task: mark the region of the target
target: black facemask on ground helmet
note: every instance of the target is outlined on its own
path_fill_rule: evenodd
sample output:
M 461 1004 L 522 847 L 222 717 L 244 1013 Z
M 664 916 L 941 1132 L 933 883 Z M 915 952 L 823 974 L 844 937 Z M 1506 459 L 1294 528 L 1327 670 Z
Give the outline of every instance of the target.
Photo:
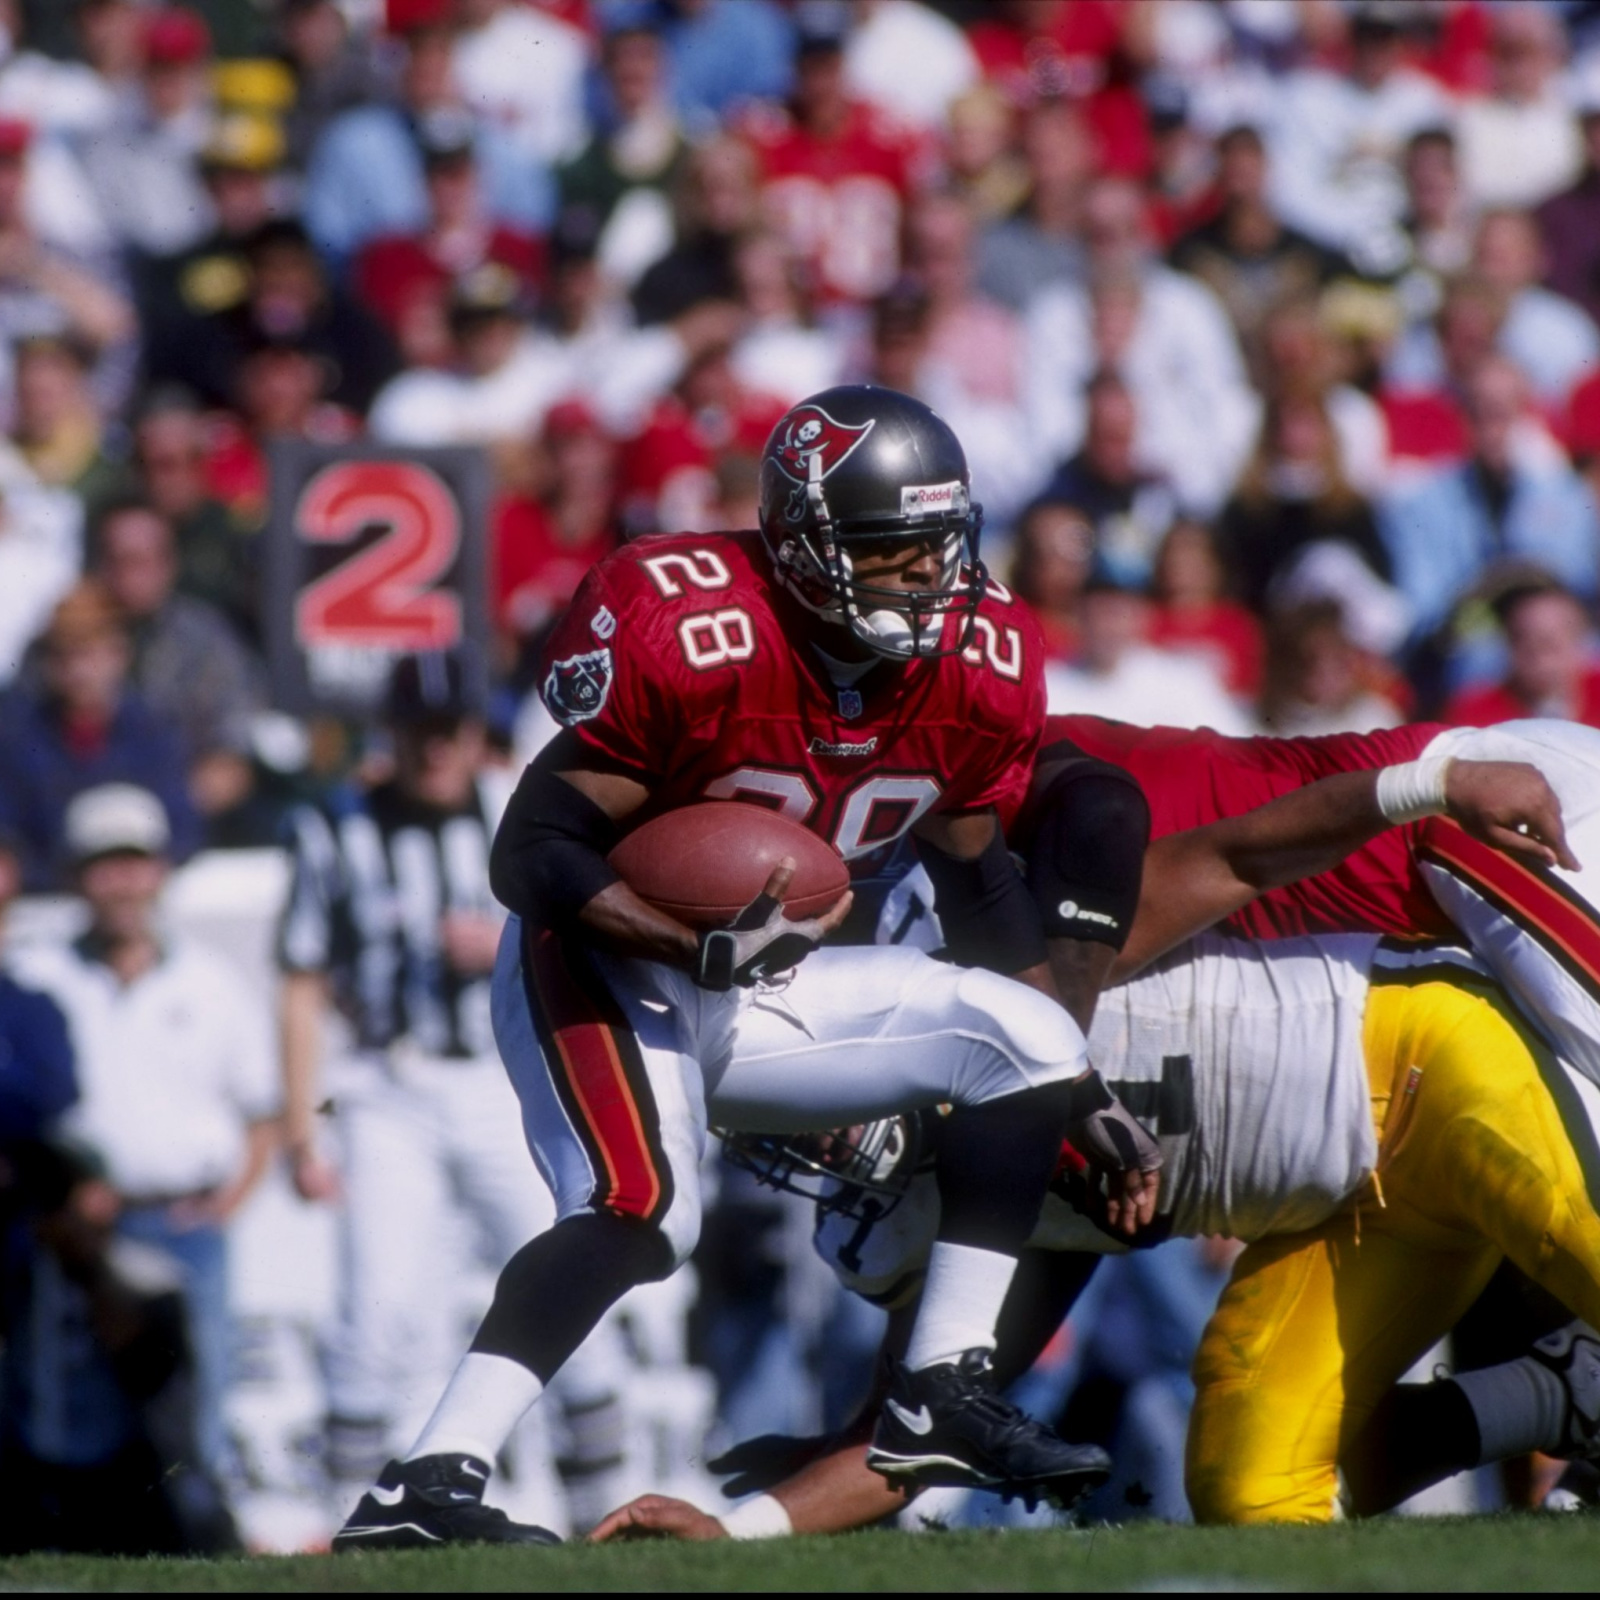
M 983 510 L 970 502 L 970 475 L 961 445 L 948 425 L 922 402 L 890 389 L 849 384 L 824 391 L 793 407 L 777 424 L 763 451 L 760 487 L 760 524 L 779 582 L 814 614 L 844 627 L 873 652 L 898 661 L 958 652 L 967 646 L 987 579 L 977 553 Z M 912 539 L 937 541 L 942 570 L 936 587 L 910 592 L 862 581 L 854 575 L 854 559 L 863 548 Z M 959 621 L 945 633 L 952 612 Z

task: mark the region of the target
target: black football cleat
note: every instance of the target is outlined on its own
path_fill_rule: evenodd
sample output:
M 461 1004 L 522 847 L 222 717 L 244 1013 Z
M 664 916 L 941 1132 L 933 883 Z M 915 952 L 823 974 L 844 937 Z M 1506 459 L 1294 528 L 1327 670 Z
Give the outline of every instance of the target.
M 503 1511 L 481 1503 L 490 1470 L 481 1460 L 465 1454 L 428 1455 L 405 1463 L 390 1461 L 330 1545 L 334 1553 L 379 1549 L 411 1549 L 466 1543 L 537 1545 L 560 1545 L 560 1537 L 544 1528 L 512 1522 Z
M 1065 1510 L 1108 1478 L 1112 1461 L 1099 1447 L 1070 1444 L 998 1394 L 987 1352 L 974 1349 L 955 1361 L 915 1371 L 898 1362 L 867 1456 L 867 1465 L 897 1488 L 946 1486 L 982 1489 L 1025 1500 L 1031 1507 L 1044 1500 Z

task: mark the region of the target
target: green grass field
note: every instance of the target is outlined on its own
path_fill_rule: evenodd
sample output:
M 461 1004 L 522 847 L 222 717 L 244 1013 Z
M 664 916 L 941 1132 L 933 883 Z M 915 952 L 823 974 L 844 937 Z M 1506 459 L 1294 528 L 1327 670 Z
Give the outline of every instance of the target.
M 1593 1591 L 1600 1579 L 1600 1519 L 1576 1515 L 1435 1520 L 1399 1519 L 1325 1529 L 1195 1529 L 1152 1526 L 1075 1532 L 906 1535 L 880 1532 L 759 1544 L 670 1545 L 657 1543 L 525 1553 L 481 1550 L 343 1558 L 261 1558 L 232 1561 L 120 1561 L 41 1556 L 0 1561 L 0 1587 L 35 1589 L 562 1591 L 607 1590 L 1055 1590 L 1249 1588 Z

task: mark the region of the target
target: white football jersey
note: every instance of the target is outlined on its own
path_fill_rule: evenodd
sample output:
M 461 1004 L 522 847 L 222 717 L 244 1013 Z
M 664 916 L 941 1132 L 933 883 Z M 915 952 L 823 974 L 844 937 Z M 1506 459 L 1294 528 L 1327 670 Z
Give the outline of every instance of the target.
M 1371 936 L 1300 938 L 1260 945 L 1209 934 L 1196 939 L 1138 977 L 1102 996 L 1090 1037 L 1091 1058 L 1130 1111 L 1157 1134 L 1164 1156 L 1161 1208 L 1179 1234 L 1219 1234 L 1248 1239 L 1311 1227 L 1323 1220 L 1365 1180 L 1377 1155 L 1361 1041 L 1369 971 L 1378 940 Z
M 1158 965 L 1101 997 L 1090 1037 L 1090 1057 L 1130 1110 L 1158 1136 L 1165 1160 L 1159 1209 L 1173 1235 L 1220 1234 L 1247 1240 L 1310 1228 L 1325 1220 L 1362 1188 L 1378 1156 L 1361 1035 L 1372 967 L 1449 963 L 1482 974 L 1484 969 L 1463 951 L 1385 947 L 1375 935 L 1317 936 L 1256 943 L 1207 934 L 1179 948 Z M 938 1225 L 938 1196 L 931 1174 L 924 1174 L 894 1211 L 866 1226 L 851 1218 L 828 1216 L 818 1226 L 817 1248 L 851 1288 L 883 1303 L 893 1303 L 914 1285 Z M 1124 1247 L 1071 1205 L 1059 1187 L 1047 1199 L 1034 1247 L 1114 1253 Z

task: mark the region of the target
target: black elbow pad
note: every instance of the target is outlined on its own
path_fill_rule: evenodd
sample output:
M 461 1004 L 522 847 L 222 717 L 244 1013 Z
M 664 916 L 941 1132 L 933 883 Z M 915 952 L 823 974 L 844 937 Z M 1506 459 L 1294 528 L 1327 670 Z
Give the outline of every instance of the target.
M 588 902 L 619 878 L 605 857 L 621 837 L 615 824 L 605 812 L 572 784 L 534 763 L 525 770 L 496 833 L 490 856 L 490 885 L 497 899 L 516 915 L 537 926 L 559 928 L 569 925 Z
M 992 841 L 975 860 L 957 859 L 920 838 L 917 842 L 919 856 L 935 889 L 935 903 L 950 959 L 961 965 L 988 969 L 1009 976 L 1045 962 L 1046 950 L 1038 912 L 998 827 Z
M 1033 809 L 1033 835 L 1028 853 L 1027 880 L 1046 936 L 1102 943 L 1119 950 L 1125 945 L 1140 898 L 1143 862 L 1150 835 L 1150 806 L 1132 775 L 1105 762 L 1072 762 L 1036 796 Z

